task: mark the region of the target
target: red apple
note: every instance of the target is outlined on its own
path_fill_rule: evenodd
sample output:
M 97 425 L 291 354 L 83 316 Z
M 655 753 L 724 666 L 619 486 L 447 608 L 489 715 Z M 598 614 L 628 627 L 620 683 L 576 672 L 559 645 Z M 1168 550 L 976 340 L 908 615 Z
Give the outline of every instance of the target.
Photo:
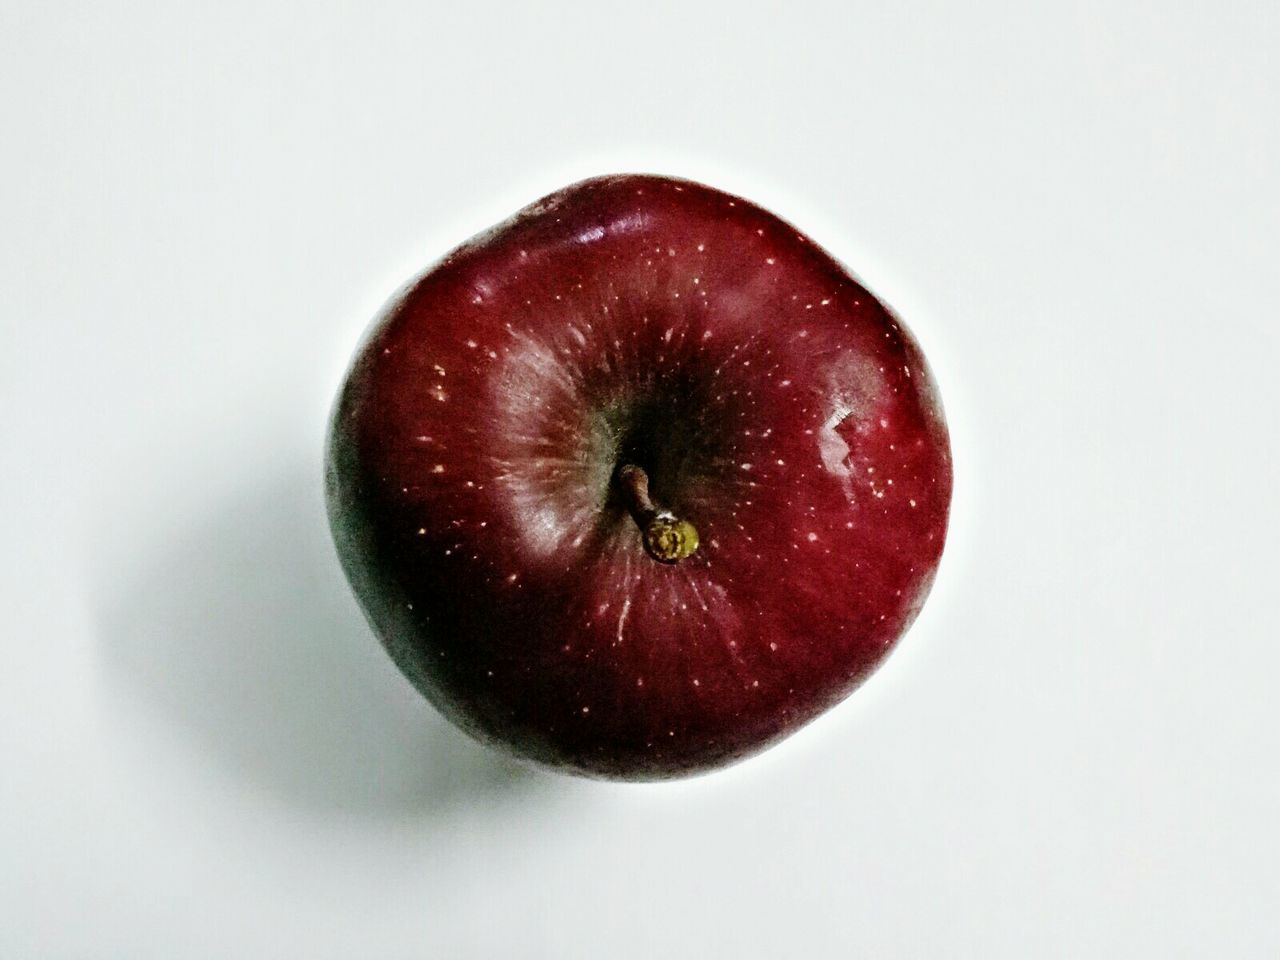
M 476 736 L 544 764 L 587 775 L 631 779 L 667 778 L 707 770 L 760 751 L 847 696 L 884 658 L 922 607 L 943 550 L 952 482 L 948 436 L 936 388 L 919 346 L 901 322 L 830 256 L 793 227 L 750 202 L 692 182 L 649 176 L 609 176 L 571 185 L 458 248 L 393 300 L 361 346 L 337 402 L 331 428 L 327 481 L 332 528 L 345 569 L 372 625 L 403 672 L 453 721 Z

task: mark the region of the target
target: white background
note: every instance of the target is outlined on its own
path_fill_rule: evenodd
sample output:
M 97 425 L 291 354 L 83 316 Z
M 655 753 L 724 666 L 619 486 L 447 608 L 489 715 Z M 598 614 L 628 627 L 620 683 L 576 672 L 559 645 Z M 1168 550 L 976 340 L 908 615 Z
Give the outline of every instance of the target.
M 699 4 L 19 3 L 0 7 L 0 954 L 2 958 L 112 958 L 1273 957 L 1280 953 L 1280 724 L 1273 690 L 1280 664 L 1278 487 L 1280 16 L 1273 2 Z M 958 477 L 951 539 L 933 599 L 899 651 L 856 697 L 781 747 L 729 771 L 672 786 L 599 785 L 515 769 L 446 727 L 380 653 L 339 574 L 321 509 L 320 452 L 327 408 L 361 330 L 394 287 L 460 241 L 542 194 L 584 176 L 622 169 L 683 174 L 750 196 L 808 230 L 904 314 L 934 363 L 952 426 Z

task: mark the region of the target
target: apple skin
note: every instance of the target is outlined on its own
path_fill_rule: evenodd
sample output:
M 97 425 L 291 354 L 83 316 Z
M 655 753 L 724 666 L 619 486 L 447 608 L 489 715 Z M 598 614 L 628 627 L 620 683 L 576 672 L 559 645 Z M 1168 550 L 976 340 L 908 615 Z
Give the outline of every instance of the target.
M 334 409 L 328 448 L 327 495 L 336 547 L 366 616 L 401 670 L 445 715 L 474 736 L 544 765 L 604 779 L 663 779 L 705 771 L 759 752 L 849 695 L 885 657 L 919 612 L 936 572 L 945 540 L 952 483 L 949 441 L 939 396 L 921 350 L 903 324 L 829 255 L 789 224 L 744 200 L 690 181 L 621 174 L 584 181 L 551 195 L 454 251 L 393 299 L 359 348 Z M 701 546 L 673 565 L 651 559 L 615 477 L 625 462 L 647 471 L 655 501 L 696 526 Z

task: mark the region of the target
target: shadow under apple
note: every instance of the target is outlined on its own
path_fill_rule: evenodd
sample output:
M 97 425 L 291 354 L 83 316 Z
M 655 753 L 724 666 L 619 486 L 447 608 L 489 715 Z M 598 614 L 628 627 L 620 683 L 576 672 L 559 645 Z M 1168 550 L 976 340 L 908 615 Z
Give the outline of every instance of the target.
M 224 503 L 152 555 L 140 570 L 125 570 L 107 592 L 101 613 L 102 653 L 109 679 L 189 732 L 199 747 L 237 776 L 249 778 L 287 802 L 336 813 L 385 816 L 443 815 L 545 792 L 551 779 L 478 744 L 448 724 L 398 673 L 363 619 L 342 574 L 329 538 L 318 471 L 298 471 Z

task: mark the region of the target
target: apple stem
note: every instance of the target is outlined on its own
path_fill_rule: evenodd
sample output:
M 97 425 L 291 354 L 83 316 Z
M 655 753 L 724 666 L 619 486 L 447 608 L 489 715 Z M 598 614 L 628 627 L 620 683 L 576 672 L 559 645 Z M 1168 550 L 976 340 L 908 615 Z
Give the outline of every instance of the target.
M 616 479 L 631 514 L 641 531 L 645 550 L 654 559 L 665 564 L 673 564 L 695 553 L 699 543 L 697 530 L 692 524 L 657 506 L 651 498 L 648 475 L 642 468 L 633 464 L 624 464 L 617 470 Z
M 632 464 L 624 464 L 617 472 L 617 479 L 627 497 L 627 504 L 633 516 L 642 527 L 649 516 L 658 512 L 649 492 L 649 479 L 647 473 L 641 468 Z

